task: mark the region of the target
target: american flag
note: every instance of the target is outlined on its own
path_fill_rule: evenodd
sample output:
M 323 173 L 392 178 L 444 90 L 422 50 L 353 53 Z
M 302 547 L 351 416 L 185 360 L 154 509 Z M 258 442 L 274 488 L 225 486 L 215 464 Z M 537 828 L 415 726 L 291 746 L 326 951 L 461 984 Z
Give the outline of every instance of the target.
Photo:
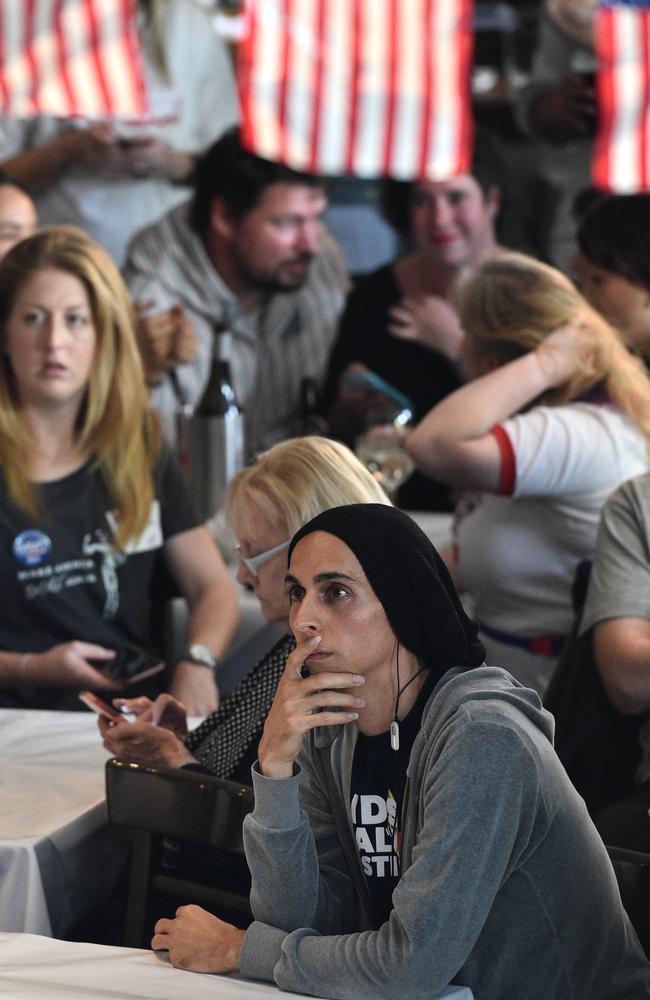
M 598 68 L 596 83 L 598 110 L 598 125 L 592 160 L 592 181 L 598 189 L 624 194 L 650 191 L 650 0 L 609 0 L 600 4 L 595 15 L 594 34 Z
M 243 145 L 259 155 L 304 171 L 335 175 L 348 174 L 367 178 L 389 176 L 406 180 L 419 177 L 446 179 L 468 170 L 471 153 L 470 74 L 472 50 L 472 0 L 248 0 L 246 29 L 238 60 Z
M 135 0 L 0 0 L 0 113 L 6 116 L 27 117 L 43 113 L 63 117 L 81 116 L 92 118 L 131 117 L 143 114 L 147 109 L 146 93 L 135 21 Z

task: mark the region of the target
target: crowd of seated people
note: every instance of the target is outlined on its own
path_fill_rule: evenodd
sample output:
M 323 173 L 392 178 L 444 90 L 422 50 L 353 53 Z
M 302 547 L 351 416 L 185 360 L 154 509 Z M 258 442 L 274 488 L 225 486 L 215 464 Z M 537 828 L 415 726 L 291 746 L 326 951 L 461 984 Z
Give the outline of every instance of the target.
M 182 0 L 140 0 L 148 72 L 163 107 L 189 68 L 178 127 L 118 133 L 43 120 L 0 123 L 0 153 L 10 177 L 0 182 L 0 279 L 0 531 L 4 537 L 5 597 L 0 614 L 0 705 L 72 708 L 82 687 L 99 691 L 136 721 L 99 722 L 106 748 L 128 760 L 194 769 L 253 785 L 260 802 L 248 826 L 257 928 L 245 939 L 193 912 L 157 929 L 174 962 L 197 969 L 192 938 L 209 942 L 215 971 L 237 969 L 294 989 L 340 996 L 339 977 L 352 974 L 360 995 L 373 983 L 457 982 L 512 991 L 525 948 L 514 942 L 507 963 L 488 969 L 492 928 L 518 920 L 517 879 L 546 871 L 537 838 L 584 855 L 583 877 L 602 886 L 579 902 L 595 916 L 605 964 L 588 966 L 581 943 L 567 933 L 564 960 L 554 952 L 530 997 L 568 995 L 558 969 L 570 967 L 591 998 L 643 982 L 648 973 L 625 924 L 604 854 L 550 747 L 550 721 L 533 690 L 543 696 L 572 620 L 571 587 L 577 563 L 596 556 L 584 621 L 606 692 L 618 710 L 636 717 L 649 713 L 647 627 L 650 609 L 642 595 L 648 551 L 650 380 L 638 355 L 650 357 L 645 222 L 650 196 L 599 198 L 579 224 L 576 268 L 584 298 L 561 272 L 500 247 L 494 227 L 500 204 L 499 169 L 481 141 L 470 173 L 451 180 L 387 184 L 386 216 L 414 244 L 413 251 L 350 284 L 343 256 L 322 223 L 328 187 L 322 178 L 265 161 L 245 150 L 229 126 L 237 117 L 221 44 L 210 90 L 197 94 L 202 59 L 215 55 L 207 38 L 193 68 L 177 61 L 206 15 Z M 231 483 L 225 511 L 239 543 L 238 582 L 255 591 L 263 617 L 286 630 L 219 706 L 217 661 L 227 652 L 238 621 L 237 597 L 220 552 L 192 511 L 174 455 L 178 406 L 196 403 L 206 383 L 215 327 L 233 331 L 233 384 L 245 410 L 248 466 Z M 349 837 L 322 825 L 351 790 L 372 796 L 380 789 L 388 813 L 405 794 L 406 768 L 428 702 L 442 697 L 435 686 L 455 666 L 470 688 L 468 713 L 487 698 L 501 720 L 504 699 L 517 702 L 512 732 L 533 742 L 539 769 L 517 775 L 522 796 L 535 798 L 536 811 L 508 812 L 500 762 L 474 748 L 466 756 L 436 742 L 404 826 L 403 879 L 358 879 L 368 860 Z M 332 506 L 391 504 L 349 449 L 377 402 L 363 372 L 377 374 L 411 401 L 415 421 L 403 441 L 418 470 L 397 496 L 398 507 L 455 510 L 455 539 L 444 558 L 480 629 L 478 641 L 435 552 L 400 514 L 356 511 L 351 535 L 344 514 L 299 529 Z M 415 948 L 409 962 L 395 959 L 412 927 L 429 927 L 431 899 L 417 899 L 418 864 L 447 863 L 434 825 L 461 812 L 470 814 L 454 875 L 466 879 L 480 812 L 492 809 L 500 862 L 480 884 L 471 912 L 453 911 L 463 926 L 432 974 L 427 949 Z M 182 657 L 140 690 L 120 686 L 108 668 L 127 649 L 163 655 L 151 615 L 159 581 L 169 575 L 190 609 Z M 300 816 L 300 846 L 306 849 L 305 887 L 313 884 L 319 854 L 332 868 L 319 893 L 294 903 L 273 887 L 273 865 L 285 864 L 285 848 L 261 858 L 260 842 L 294 816 L 301 781 L 309 823 Z M 650 850 L 648 736 L 641 726 L 636 786 L 593 816 L 604 841 Z M 305 378 L 322 387 L 322 414 L 332 438 L 291 439 Z M 330 647 L 306 648 L 325 613 L 350 632 L 350 661 Z M 416 585 L 420 573 L 440 614 L 445 651 L 431 653 L 429 622 Z M 376 703 L 339 681 L 361 647 Z M 531 933 L 557 936 L 565 887 L 549 885 L 547 903 L 555 915 L 542 930 L 535 911 Z M 286 691 L 308 680 L 308 707 L 296 722 Z M 71 226 L 54 225 L 39 232 L 31 192 L 46 224 L 74 218 L 106 247 Z M 377 577 L 376 552 L 394 572 L 389 594 Z M 365 619 L 353 596 L 360 581 L 376 615 Z M 344 962 L 335 963 L 323 936 L 336 933 Z M 441 787 L 448 812 L 418 795 Z M 471 774 L 491 762 L 482 796 Z M 394 725 L 403 730 L 401 755 L 390 743 Z M 455 786 L 437 775 L 460 764 Z M 301 655 L 323 686 L 299 671 Z M 341 740 L 327 728 L 352 721 Z M 188 734 L 188 715 L 208 716 Z M 309 929 L 286 943 L 285 930 Z M 344 546 L 322 546 L 328 532 Z M 122 280 L 107 251 L 124 266 Z

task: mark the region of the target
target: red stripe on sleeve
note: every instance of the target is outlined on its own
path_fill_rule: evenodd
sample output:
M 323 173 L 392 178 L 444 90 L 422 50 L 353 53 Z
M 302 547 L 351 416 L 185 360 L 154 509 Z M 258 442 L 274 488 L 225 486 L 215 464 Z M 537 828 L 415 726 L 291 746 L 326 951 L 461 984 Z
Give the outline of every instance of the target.
M 502 495 L 512 495 L 514 491 L 516 480 L 516 460 L 514 451 L 511 440 L 502 425 L 495 425 L 490 432 L 494 437 L 496 441 L 500 452 L 501 464 L 498 493 Z

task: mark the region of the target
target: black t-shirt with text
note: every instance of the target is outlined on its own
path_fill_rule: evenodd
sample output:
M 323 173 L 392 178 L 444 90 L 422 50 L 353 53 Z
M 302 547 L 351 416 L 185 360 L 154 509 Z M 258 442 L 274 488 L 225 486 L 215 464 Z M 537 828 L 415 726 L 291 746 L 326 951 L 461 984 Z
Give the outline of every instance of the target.
M 360 732 L 355 746 L 351 776 L 350 799 L 351 818 L 363 870 L 367 880 L 378 925 L 386 921 L 392 909 L 392 894 L 401 874 L 401 812 L 410 753 L 421 722 L 423 710 L 434 686 L 434 676 L 428 674 L 416 701 L 408 714 L 399 724 L 399 751 L 392 750 L 389 731 L 370 737 Z
M 144 531 L 121 551 L 113 543 L 116 524 L 113 506 L 101 474 L 88 463 L 65 478 L 38 486 L 40 515 L 36 520 L 9 502 L 4 477 L 0 471 L 0 578 L 2 582 L 2 600 L 0 604 L 0 650 L 40 652 L 75 638 L 113 648 L 136 645 L 144 648 L 151 644 L 150 597 L 154 577 L 160 568 L 159 555 L 166 539 L 197 525 L 179 469 L 168 451 L 162 451 L 154 473 L 155 496 Z

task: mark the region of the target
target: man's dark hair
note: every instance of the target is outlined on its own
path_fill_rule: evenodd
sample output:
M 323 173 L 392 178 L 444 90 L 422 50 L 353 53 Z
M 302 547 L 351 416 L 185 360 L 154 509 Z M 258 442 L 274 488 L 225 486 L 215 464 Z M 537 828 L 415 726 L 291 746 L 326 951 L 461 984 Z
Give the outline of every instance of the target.
M 263 159 L 247 151 L 241 146 L 236 129 L 232 129 L 219 138 L 198 160 L 194 172 L 194 195 L 190 209 L 190 225 L 196 233 L 201 234 L 207 228 L 212 200 L 217 197 L 223 198 L 232 217 L 236 219 L 242 217 L 256 206 L 266 189 L 271 185 L 278 182 L 307 185 L 313 187 L 325 187 L 325 180 L 319 175 L 301 173 L 281 164 Z
M 596 202 L 584 215 L 577 230 L 577 243 L 582 254 L 593 264 L 626 279 L 633 284 L 650 290 L 650 194 L 645 194 L 631 195 L 609 195 Z
M 14 187 L 31 197 L 31 194 L 27 187 L 19 180 L 11 176 L 4 171 L 0 169 L 0 187 L 9 186 Z
M 469 172 L 479 185 L 485 199 L 494 188 L 501 189 L 503 175 L 500 165 L 500 154 L 496 151 L 494 144 L 486 134 L 478 132 L 475 138 L 472 162 Z M 402 235 L 410 236 L 410 211 L 412 190 L 416 182 L 389 180 L 384 181 L 381 197 L 381 209 L 385 219 Z

